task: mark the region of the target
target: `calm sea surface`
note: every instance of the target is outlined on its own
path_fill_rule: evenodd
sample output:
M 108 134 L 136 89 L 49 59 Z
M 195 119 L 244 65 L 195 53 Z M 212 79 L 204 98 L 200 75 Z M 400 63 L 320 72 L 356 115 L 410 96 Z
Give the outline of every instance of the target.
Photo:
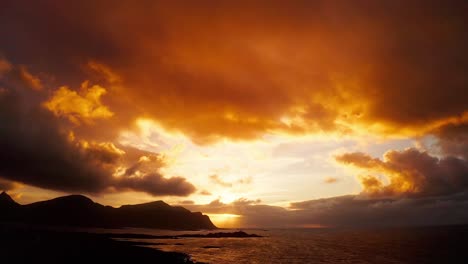
M 161 250 L 182 252 L 190 254 L 195 261 L 211 263 L 418 263 L 468 263 L 468 226 L 452 226 L 450 227 L 394 228 L 388 229 L 272 229 L 268 230 L 248 229 L 242 230 L 248 233 L 253 233 L 264 236 L 260 238 L 202 238 L 156 239 L 133 239 L 139 241 L 161 243 L 165 244 L 150 246 Z M 141 229 L 125 229 L 117 232 L 140 233 L 159 235 L 170 235 L 192 233 L 207 233 L 210 231 L 184 232 Z M 225 229 L 221 232 L 230 232 L 238 230 Z

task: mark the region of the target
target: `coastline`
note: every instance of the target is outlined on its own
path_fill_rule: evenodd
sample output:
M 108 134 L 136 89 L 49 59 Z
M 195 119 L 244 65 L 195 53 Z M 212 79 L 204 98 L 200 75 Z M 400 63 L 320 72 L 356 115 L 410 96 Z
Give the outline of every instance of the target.
M 142 247 L 136 244 L 115 240 L 106 235 L 92 233 L 59 231 L 36 228 L 0 225 L 0 261 L 3 263 L 93 263 L 97 261 L 113 262 L 146 263 L 190 264 L 199 263 L 191 260 L 188 254 L 176 252 L 168 252 L 146 247 Z

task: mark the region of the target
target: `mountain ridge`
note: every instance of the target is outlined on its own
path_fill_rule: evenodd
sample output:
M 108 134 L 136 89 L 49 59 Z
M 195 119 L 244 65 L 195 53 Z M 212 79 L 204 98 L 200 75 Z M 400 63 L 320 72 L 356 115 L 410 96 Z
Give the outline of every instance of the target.
M 83 195 L 70 195 L 24 205 L 17 204 L 5 191 L 0 194 L 0 222 L 8 222 L 52 226 L 89 227 L 114 228 L 132 227 L 164 229 L 196 230 L 201 229 L 216 229 L 216 227 L 211 221 L 208 216 L 198 212 L 192 212 L 180 206 L 172 206 L 162 201 L 158 201 L 140 204 L 128 205 L 123 205 L 117 208 L 100 204 Z
M 12 199 L 4 190 L 0 195 L 0 207 L 4 206 L 5 207 L 13 207 L 20 206 L 17 202 Z

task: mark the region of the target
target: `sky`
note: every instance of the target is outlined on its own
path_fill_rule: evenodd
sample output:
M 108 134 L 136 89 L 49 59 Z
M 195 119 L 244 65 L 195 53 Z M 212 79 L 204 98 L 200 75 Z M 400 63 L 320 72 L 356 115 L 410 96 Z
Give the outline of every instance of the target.
M 110 1 L 103 0 L 66 2 L 49 0 L 25 1 L 5 0 L 0 4 L 0 188 L 24 204 L 68 194 L 83 193 L 99 203 L 115 206 L 161 200 L 208 214 L 220 227 L 306 227 L 451 224 L 468 223 L 468 64 L 467 3 L 463 1 Z

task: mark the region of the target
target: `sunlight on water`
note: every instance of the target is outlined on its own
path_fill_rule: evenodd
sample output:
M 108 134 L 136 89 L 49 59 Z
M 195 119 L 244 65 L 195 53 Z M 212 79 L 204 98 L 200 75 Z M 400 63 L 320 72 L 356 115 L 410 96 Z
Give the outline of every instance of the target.
M 468 236 L 468 226 L 460 226 L 458 227 L 400 228 L 386 229 L 331 229 L 323 228 L 301 229 L 272 229 L 268 230 L 250 229 L 244 231 L 251 234 L 257 234 L 264 237 L 252 238 L 202 238 L 154 239 L 131 239 L 135 241 L 154 243 L 150 247 L 166 251 L 172 251 L 188 253 L 193 260 L 206 263 L 257 263 L 286 264 L 320 263 L 391 264 L 416 263 L 467 263 L 457 257 Z M 187 233 L 198 234 L 205 234 L 214 231 L 177 231 L 124 229 L 117 232 L 128 232 L 143 231 L 147 234 L 159 235 L 168 234 L 174 235 Z M 232 232 L 236 230 L 223 229 L 219 232 Z

